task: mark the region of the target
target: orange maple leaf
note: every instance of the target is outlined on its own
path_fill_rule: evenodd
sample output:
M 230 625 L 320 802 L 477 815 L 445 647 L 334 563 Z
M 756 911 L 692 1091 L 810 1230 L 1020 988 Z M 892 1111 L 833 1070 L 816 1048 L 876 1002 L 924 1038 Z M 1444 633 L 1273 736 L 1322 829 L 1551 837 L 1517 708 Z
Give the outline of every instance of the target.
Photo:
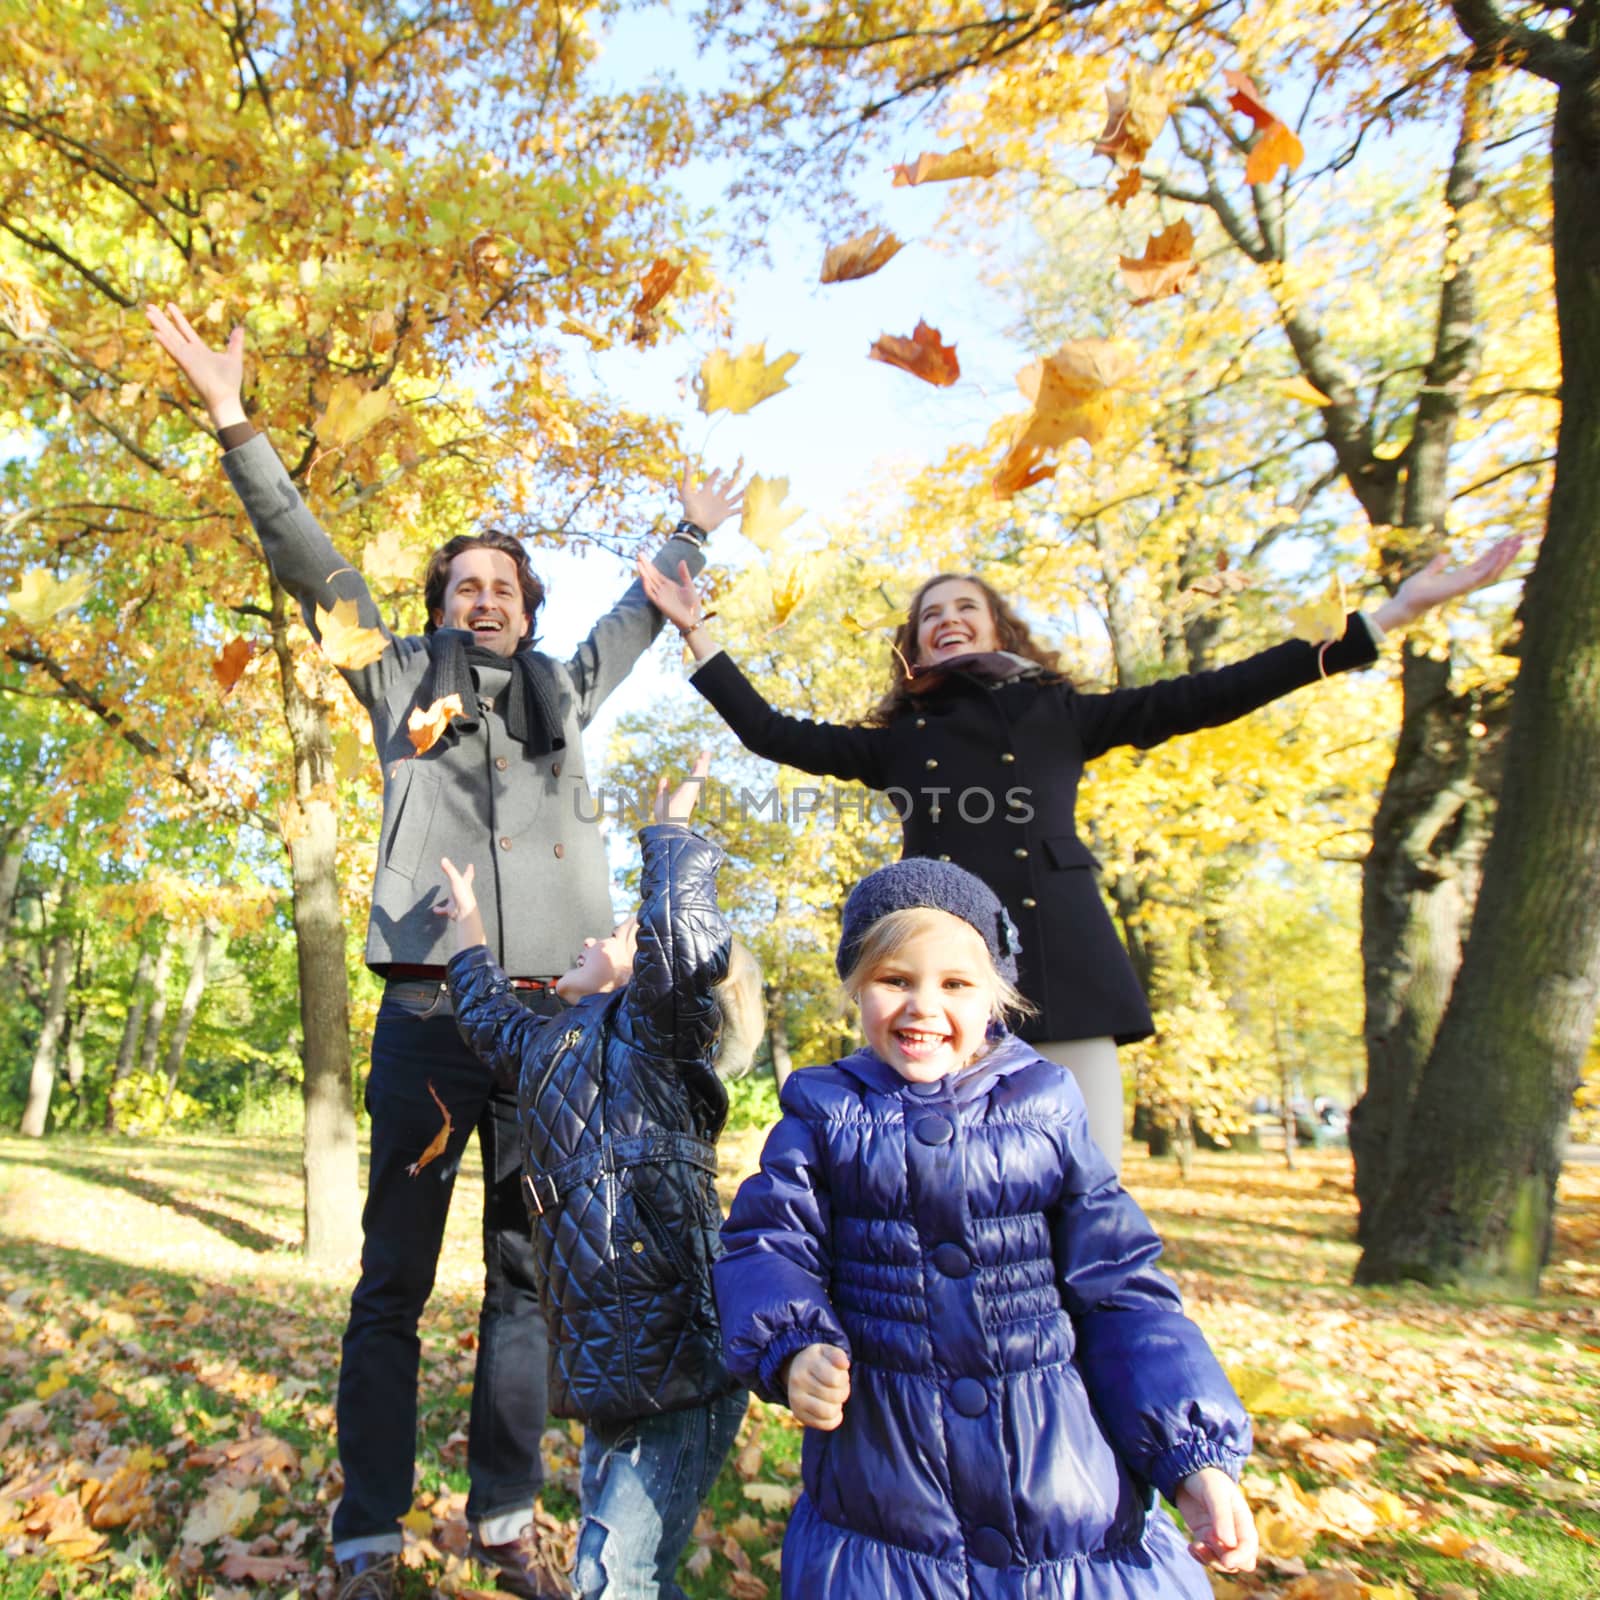
M 633 345 L 646 346 L 652 343 L 660 327 L 660 318 L 655 309 L 659 303 L 675 286 L 683 271 L 683 265 L 664 258 L 656 258 L 648 269 L 640 283 L 639 293 L 632 310 L 634 320 L 629 339 Z
M 1178 293 L 1197 276 L 1200 267 L 1192 258 L 1194 235 L 1187 221 L 1181 219 L 1169 227 L 1149 237 L 1144 254 L 1140 259 L 1120 255 L 1119 263 L 1127 286 L 1134 295 L 1133 305 L 1142 305 L 1170 294 Z
M 944 387 L 955 383 L 961 374 L 954 345 L 945 346 L 938 331 L 920 319 L 910 338 L 886 334 L 880 335 L 870 348 L 869 357 L 903 369 L 935 386 Z
M 1252 79 L 1247 75 L 1234 69 L 1224 69 L 1223 77 L 1231 91 L 1228 102 L 1231 108 L 1249 117 L 1258 131 L 1280 120 L 1267 106 Z
M 435 745 L 443 734 L 452 718 L 463 713 L 462 701 L 458 694 L 451 694 L 435 700 L 428 708 L 414 707 L 408 718 L 407 735 L 419 755 L 425 753 Z
M 1293 172 L 1304 158 L 1303 144 L 1293 131 L 1281 122 L 1275 121 L 1261 133 L 1248 157 L 1245 172 L 1247 182 L 1253 185 L 1268 183 L 1283 167 Z
M 892 232 L 880 227 L 875 227 L 827 250 L 819 281 L 824 284 L 863 278 L 880 270 L 904 246 Z
M 1122 208 L 1142 190 L 1142 168 L 1135 166 L 1123 173 L 1107 200 L 1108 205 Z
M 912 186 L 930 182 L 950 181 L 969 177 L 988 178 L 998 172 L 1000 164 L 994 156 L 963 145 L 946 152 L 927 152 L 919 155 L 914 163 L 893 165 L 892 187 Z
M 430 1079 L 425 1083 L 429 1094 L 438 1106 L 443 1118 L 442 1126 L 418 1159 L 406 1168 L 408 1175 L 414 1177 L 424 1168 L 443 1154 L 453 1130 L 453 1124 L 448 1110 L 436 1092 Z
M 1056 468 L 1045 456 L 1075 438 L 1083 438 L 1091 447 L 1106 434 L 1113 412 L 1113 390 L 1124 384 L 1134 369 L 1134 351 L 1124 340 L 1089 339 L 1066 342 L 1049 356 L 1033 362 L 1017 375 L 1018 387 L 1034 407 L 1013 439 L 1006 455 L 990 482 L 996 497 L 1004 498 L 1055 474 Z
M 254 653 L 254 644 L 246 638 L 238 637 L 228 642 L 210 665 L 224 696 L 233 688 Z

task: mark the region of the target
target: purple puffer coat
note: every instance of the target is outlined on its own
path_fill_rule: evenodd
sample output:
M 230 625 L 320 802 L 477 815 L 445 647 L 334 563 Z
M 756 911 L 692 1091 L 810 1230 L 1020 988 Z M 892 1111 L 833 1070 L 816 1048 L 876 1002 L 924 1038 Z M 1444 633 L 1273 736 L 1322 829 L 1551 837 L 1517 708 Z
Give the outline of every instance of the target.
M 779 1400 L 782 1363 L 811 1342 L 836 1344 L 851 1353 L 851 1393 L 839 1430 L 804 1434 L 803 1487 L 783 1548 L 783 1595 L 795 1600 L 889 1596 L 903 1600 L 1210 1600 L 1211 1585 L 1149 1489 L 1171 1496 L 1184 1476 L 1210 1465 L 1236 1475 L 1250 1447 L 1249 1421 L 1198 1328 L 1183 1314 L 1175 1286 L 1152 1266 L 1161 1244 L 1088 1135 L 1082 1100 L 1069 1074 L 1009 1035 L 967 1073 L 926 1085 L 907 1082 L 869 1051 L 792 1075 L 782 1093 L 783 1116 L 731 1209 L 714 1275 L 729 1368 L 767 1398 Z

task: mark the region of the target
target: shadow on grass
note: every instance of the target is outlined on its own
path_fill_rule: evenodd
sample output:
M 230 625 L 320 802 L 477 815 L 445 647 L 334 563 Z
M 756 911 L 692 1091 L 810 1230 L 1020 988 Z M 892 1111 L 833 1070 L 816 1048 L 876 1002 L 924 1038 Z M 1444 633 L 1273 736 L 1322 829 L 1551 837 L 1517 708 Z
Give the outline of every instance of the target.
M 150 1180 L 111 1170 L 107 1166 L 54 1159 L 46 1163 L 51 1170 L 95 1186 L 118 1189 L 150 1204 L 201 1223 L 240 1248 L 257 1253 L 275 1252 L 292 1247 L 292 1242 L 279 1235 L 268 1233 L 226 1213 L 181 1196 L 175 1189 Z M 20 1161 L 0 1150 L 0 1163 L 40 1165 L 38 1160 Z

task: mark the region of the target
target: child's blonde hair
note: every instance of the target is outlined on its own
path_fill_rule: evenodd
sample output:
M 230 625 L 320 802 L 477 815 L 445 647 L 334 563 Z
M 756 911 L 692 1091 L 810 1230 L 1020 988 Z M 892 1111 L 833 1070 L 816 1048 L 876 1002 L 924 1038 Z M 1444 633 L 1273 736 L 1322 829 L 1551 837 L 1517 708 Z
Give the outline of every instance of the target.
M 852 964 L 841 980 L 850 1003 L 858 1003 L 860 992 L 876 968 L 894 959 L 910 940 L 941 917 L 970 927 L 963 919 L 931 907 L 918 906 L 888 912 L 870 925 L 862 935 Z M 996 967 L 992 956 L 974 928 L 974 937 L 983 952 L 991 988 L 991 1018 L 1004 1024 L 1014 1017 L 1018 1018 L 1034 1014 L 1036 1009 Z
M 749 1070 L 765 1033 L 766 1019 L 761 969 L 752 952 L 739 939 L 732 939 L 730 947 L 727 974 L 712 990 L 721 1014 L 721 1025 L 713 1061 L 719 1075 L 728 1079 L 740 1077 Z

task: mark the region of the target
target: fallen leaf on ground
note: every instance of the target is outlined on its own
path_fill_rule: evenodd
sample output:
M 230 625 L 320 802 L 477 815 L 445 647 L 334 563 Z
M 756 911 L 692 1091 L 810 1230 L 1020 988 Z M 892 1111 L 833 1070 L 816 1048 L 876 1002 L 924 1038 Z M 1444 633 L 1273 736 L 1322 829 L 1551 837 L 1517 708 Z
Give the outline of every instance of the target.
M 922 153 L 912 164 L 894 164 L 892 186 L 913 186 L 930 182 L 941 182 L 973 177 L 986 178 L 997 173 L 1001 165 L 994 156 L 963 145 L 950 151 Z
M 875 227 L 827 250 L 819 281 L 824 284 L 860 279 L 876 273 L 903 248 L 902 242 L 888 229 Z
M 183 1544 L 203 1545 L 211 1543 L 241 1528 L 255 1516 L 261 1505 L 261 1495 L 253 1488 L 242 1488 L 226 1483 L 213 1484 L 203 1500 L 189 1511 L 180 1531 L 179 1540 Z
M 453 1130 L 453 1124 L 448 1110 L 436 1092 L 432 1083 L 428 1080 L 426 1087 L 429 1094 L 439 1108 L 443 1119 L 441 1127 L 418 1159 L 407 1167 L 408 1175 L 415 1177 L 424 1168 L 444 1153 Z
M 880 335 L 870 348 L 869 357 L 904 370 L 934 386 L 943 387 L 954 384 L 961 375 L 954 345 L 943 345 L 939 331 L 919 320 L 910 338 L 886 334 Z

